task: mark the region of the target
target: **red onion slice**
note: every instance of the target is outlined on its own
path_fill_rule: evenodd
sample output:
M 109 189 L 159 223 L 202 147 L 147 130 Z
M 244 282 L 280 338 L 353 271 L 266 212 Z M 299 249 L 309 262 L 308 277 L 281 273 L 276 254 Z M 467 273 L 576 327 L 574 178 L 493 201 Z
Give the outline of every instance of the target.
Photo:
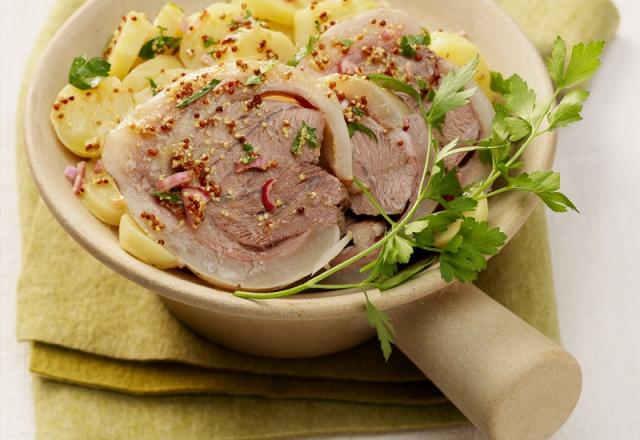
M 72 190 L 75 195 L 80 195 L 82 191 L 82 188 L 86 171 L 86 166 L 87 162 L 82 161 L 77 164 L 76 170 L 77 168 L 77 173 L 74 179 L 73 183 Z
M 161 192 L 166 192 L 177 186 L 178 186 L 190 183 L 193 179 L 193 171 L 184 171 L 169 176 L 165 178 L 159 178 L 157 185 L 157 190 Z
M 276 179 L 270 178 L 272 179 L 268 179 L 264 184 L 263 183 L 261 196 L 263 205 L 267 212 L 273 212 L 276 208 L 276 204 L 272 201 L 271 196 L 271 190 L 273 186 L 276 182 Z

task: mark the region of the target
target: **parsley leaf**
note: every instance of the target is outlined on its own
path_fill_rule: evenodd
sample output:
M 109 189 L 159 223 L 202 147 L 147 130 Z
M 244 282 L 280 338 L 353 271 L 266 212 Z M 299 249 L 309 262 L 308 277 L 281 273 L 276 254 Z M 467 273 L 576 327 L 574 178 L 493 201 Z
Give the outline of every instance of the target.
M 443 162 L 440 162 L 432 168 L 432 178 L 431 183 L 425 196 L 425 198 L 435 201 L 441 204 L 445 202 L 444 197 L 449 196 L 457 197 L 463 193 L 457 175 L 457 169 L 447 170 Z
M 519 117 L 530 125 L 534 126 L 537 118 L 536 97 L 535 91 L 529 89 L 528 85 L 517 73 L 508 79 L 509 92 L 506 96 L 506 106 L 509 111 Z
M 407 83 L 390 76 L 382 74 L 368 74 L 368 79 L 374 82 L 380 86 L 385 88 L 406 94 L 413 98 L 417 101 L 421 101 L 421 96 L 419 92 L 414 88 Z
M 490 71 L 491 78 L 490 85 L 491 90 L 497 93 L 505 95 L 509 93 L 509 87 L 508 83 L 500 72 Z
M 181 193 L 176 191 L 170 192 L 153 192 L 152 195 L 157 198 L 161 201 L 180 206 L 184 205 L 183 204 Z
M 271 70 L 278 63 L 278 59 L 272 59 L 268 61 L 263 63 L 262 63 L 259 69 L 259 73 L 252 75 L 246 80 L 245 85 L 259 85 L 262 81 L 262 76 Z
M 203 37 L 203 46 L 206 48 L 216 45 L 220 43 L 220 41 L 211 37 L 207 35 L 206 35 L 204 36 Z
M 430 34 L 425 30 L 422 35 L 406 35 L 402 36 L 400 44 L 401 51 L 402 55 L 408 58 L 412 58 L 416 56 L 417 52 L 415 47 L 420 45 L 424 46 L 428 46 L 431 42 Z
M 549 114 L 548 118 L 550 125 L 549 129 L 552 130 L 560 127 L 564 127 L 572 123 L 582 120 L 581 112 L 583 108 L 583 105 L 590 93 L 584 90 L 576 89 L 566 94 L 551 114 Z
M 158 86 L 154 79 L 150 77 L 148 77 L 146 78 L 149 83 L 152 93 L 155 96 L 158 92 Z
M 436 91 L 432 101 L 432 105 L 428 115 L 430 122 L 435 125 L 439 124 L 444 118 L 446 114 L 450 111 L 468 104 L 468 99 L 476 92 L 476 88 L 463 89 L 473 78 L 477 70 L 479 62 L 479 57 L 477 56 L 463 67 L 451 71 L 442 79 L 441 83 Z
M 561 90 L 570 88 L 590 80 L 594 73 L 601 65 L 601 56 L 605 45 L 604 41 L 597 41 L 591 42 L 586 45 L 583 43 L 576 44 L 572 49 L 571 57 L 565 71 L 565 63 L 566 51 L 564 43 L 561 39 L 557 39 L 553 49 L 551 57 L 547 65 L 550 74 L 557 88 Z
M 248 164 L 253 162 L 257 159 L 258 155 L 255 154 L 253 145 L 248 143 L 243 143 L 241 147 L 244 153 L 240 159 L 239 158 L 240 163 L 244 164 Z
M 480 272 L 486 268 L 486 256 L 494 256 L 506 241 L 507 236 L 497 228 L 490 228 L 488 222 L 478 222 L 470 217 L 466 217 L 460 226 L 459 232 L 443 250 L 440 259 L 440 269 L 442 278 L 449 283 L 455 279 L 464 282 L 469 282 L 475 280 Z
M 319 36 L 315 35 L 311 35 L 306 45 L 298 50 L 298 52 L 291 59 L 287 61 L 287 65 L 294 67 L 298 66 L 301 61 L 308 56 L 314 51 L 315 46 L 319 39 Z
M 502 167 L 501 171 L 506 179 L 508 184 L 507 188 L 513 190 L 527 191 L 535 193 L 547 206 L 555 212 L 565 212 L 569 209 L 579 212 L 574 204 L 563 194 L 557 191 L 560 189 L 560 177 L 559 173 L 551 171 L 544 171 L 534 172 L 530 174 L 523 173 L 515 177 L 506 176 L 505 169 Z
M 365 291 L 366 305 L 366 312 L 368 321 L 376 330 L 385 361 L 388 361 L 392 351 L 391 345 L 394 341 L 395 337 L 395 332 L 389 317 L 383 312 L 377 309 L 370 300 L 366 292 Z
M 307 122 L 302 121 L 302 124 L 297 133 L 295 137 L 291 148 L 291 152 L 296 155 L 302 154 L 302 148 L 305 144 L 310 146 L 312 148 L 316 148 L 320 147 L 320 143 L 317 134 L 317 130 L 306 123 Z
M 165 28 L 160 28 L 160 35 L 146 42 L 140 50 L 138 55 L 143 59 L 148 60 L 153 58 L 158 55 L 168 52 L 173 53 L 178 49 L 181 43 L 182 38 L 169 36 L 164 35 Z
M 88 61 L 85 55 L 74 58 L 68 76 L 69 83 L 80 90 L 88 90 L 97 87 L 104 77 L 108 77 L 111 66 L 109 62 L 101 58 L 93 58 Z
M 354 43 L 354 41 L 350 39 L 342 39 L 341 41 L 340 39 L 340 44 L 341 44 L 343 48 L 347 49 L 351 47 Z
M 435 240 L 435 233 L 446 231 L 450 224 L 458 220 L 462 215 L 458 212 L 446 210 L 431 214 L 421 219 L 408 224 L 405 228 L 405 233 L 412 237 L 418 247 L 425 249 L 433 247 Z
M 197 92 L 190 96 L 180 101 L 176 106 L 177 108 L 182 109 L 186 107 L 192 103 L 198 100 L 210 92 L 215 89 L 215 88 L 221 81 L 216 79 L 212 79 L 209 83 Z
M 354 134 L 359 131 L 377 142 L 378 139 L 375 133 L 368 127 L 358 122 L 353 121 L 347 123 L 348 132 L 350 137 L 353 137 Z

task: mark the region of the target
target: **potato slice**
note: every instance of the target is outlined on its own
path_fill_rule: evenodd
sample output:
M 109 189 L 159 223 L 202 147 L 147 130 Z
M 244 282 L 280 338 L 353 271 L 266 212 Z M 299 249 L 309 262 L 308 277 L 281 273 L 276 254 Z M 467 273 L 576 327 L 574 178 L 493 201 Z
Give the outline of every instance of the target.
M 92 214 L 100 220 L 110 225 L 118 226 L 122 215 L 126 212 L 126 204 L 113 179 L 106 171 L 96 172 L 95 167 L 96 161 L 92 161 L 87 164 L 84 183 L 83 187 L 84 191 L 80 194 L 80 200 Z
M 354 16 L 361 12 L 381 7 L 382 3 L 375 0 L 324 0 L 314 5 L 313 10 L 310 6 L 295 12 L 294 17 L 294 29 L 295 43 L 297 47 L 301 47 L 307 44 L 310 36 L 318 33 L 316 22 L 320 24 L 321 31 L 324 31 L 328 23 L 334 20 L 343 20 Z
M 158 31 L 151 23 L 144 13 L 132 11 L 122 18 L 122 22 L 114 34 L 108 48 L 105 53 L 111 66 L 110 75 L 123 79 L 128 73 L 138 58 L 138 54 L 143 45 L 152 35 Z
M 437 233 L 433 236 L 435 237 L 434 246 L 438 248 L 444 248 L 455 236 L 459 231 L 462 223 L 461 219 L 454 222 L 455 223 L 450 224 L 447 230 L 442 232 Z M 480 222 L 487 221 L 489 212 L 488 201 L 485 197 L 479 201 L 475 209 L 464 213 L 465 216 L 474 218 L 476 221 Z
M 129 214 L 123 214 L 120 220 L 119 227 L 119 240 L 123 249 L 138 259 L 146 263 L 161 269 L 167 269 L 179 267 L 178 260 L 161 245 L 146 235 L 142 229 Z
M 167 70 L 153 77 L 145 77 L 146 87 L 134 92 L 134 96 L 135 106 L 145 102 L 170 84 L 184 76 L 191 71 L 184 68 L 179 68 L 175 69 Z M 156 86 L 156 90 L 154 91 L 148 78 L 152 78 Z
M 439 56 L 449 61 L 459 67 L 464 65 L 473 59 L 476 55 L 480 55 L 478 70 L 474 80 L 490 101 L 493 101 L 496 95 L 490 88 L 491 75 L 489 66 L 486 60 L 481 54 L 477 46 L 461 35 L 453 33 L 439 31 L 431 33 L 431 43 L 430 48 Z
M 264 21 L 268 29 L 273 31 L 280 32 L 287 36 L 292 43 L 294 40 L 294 35 L 293 26 L 289 26 L 281 24 L 276 22 L 270 21 Z
M 215 49 L 215 44 L 211 46 L 208 42 L 220 41 L 227 37 L 233 26 L 233 21 L 238 17 L 242 16 L 243 12 L 240 6 L 223 3 L 215 3 L 204 10 L 191 15 L 187 18 L 188 26 L 188 30 L 183 36 L 179 56 L 184 66 L 190 69 L 197 69 L 208 65 L 202 58 Z
M 296 49 L 290 39 L 282 33 L 270 30 L 261 27 L 257 27 L 252 29 L 240 31 L 235 35 L 236 41 L 232 44 L 238 49 L 234 52 L 229 50 L 225 53 L 224 60 L 240 59 L 247 60 L 267 60 L 276 57 L 284 63 L 296 54 Z
M 95 89 L 84 91 L 78 89 L 71 85 L 65 86 L 59 93 L 53 105 L 51 120 L 60 141 L 72 152 L 83 157 L 91 158 L 100 156 L 105 135 L 120 122 L 122 117 L 132 109 L 134 104 L 132 92 L 122 86 L 121 81 L 115 77 L 107 77 Z
M 164 34 L 168 36 L 177 37 L 182 37 L 183 33 L 182 28 L 182 23 L 184 19 L 184 11 L 180 6 L 172 2 L 169 2 L 161 9 L 153 23 L 153 26 L 158 30 L 157 34 L 159 35 L 159 31 L 161 28 L 165 29 Z
M 311 4 L 311 0 L 232 0 L 231 3 L 240 6 L 244 3 L 249 11 L 250 10 L 254 17 L 275 22 L 284 25 L 292 27 L 294 23 L 294 15 L 296 11 L 307 7 Z
M 153 79 L 160 87 L 159 81 L 161 76 L 166 76 L 166 72 L 178 69 L 182 69 L 183 65 L 176 57 L 169 55 L 159 55 L 152 59 L 142 63 L 134 68 L 126 77 L 123 81 L 123 87 L 132 89 L 134 93 L 150 86 L 149 78 Z

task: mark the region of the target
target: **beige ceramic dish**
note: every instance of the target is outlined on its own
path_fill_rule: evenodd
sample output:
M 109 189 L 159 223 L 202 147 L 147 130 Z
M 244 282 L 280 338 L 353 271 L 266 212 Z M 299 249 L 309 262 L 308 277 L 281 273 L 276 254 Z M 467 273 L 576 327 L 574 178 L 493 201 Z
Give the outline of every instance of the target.
M 351 347 L 373 336 L 375 331 L 366 323 L 362 292 L 348 292 L 302 295 L 288 299 L 252 302 L 212 288 L 186 272 L 157 270 L 128 255 L 119 245 L 117 231 L 94 218 L 72 194 L 62 172 L 66 165 L 78 160 L 59 144 L 49 121 L 50 107 L 58 91 L 67 81 L 66 77 L 72 58 L 83 53 L 98 55 L 122 15 L 133 9 L 154 15 L 161 5 L 157 0 L 90 0 L 73 16 L 52 40 L 33 79 L 26 110 L 26 142 L 32 170 L 42 196 L 60 223 L 90 253 L 117 272 L 159 294 L 173 312 L 196 331 L 217 342 L 245 352 L 278 357 L 306 357 L 322 355 Z M 472 286 L 448 285 L 440 279 L 438 269 L 390 291 L 369 293 L 373 302 L 391 315 L 397 329 L 397 346 L 415 362 L 471 420 L 488 438 L 533 439 L 549 437 L 571 413 L 580 393 L 581 379 L 579 366 L 569 354 Z M 552 94 L 551 85 L 542 62 L 535 49 L 514 22 L 490 0 L 391 0 L 392 6 L 405 9 L 429 29 L 465 30 L 495 69 L 507 74 L 519 72 L 545 99 Z M 533 209 L 533 198 L 514 193 L 501 196 L 491 202 L 491 220 L 511 237 L 518 231 Z M 547 136 L 538 139 L 524 159 L 528 170 L 548 169 L 553 161 L 555 137 Z M 181 0 L 181 4 L 190 12 L 209 5 L 212 0 Z

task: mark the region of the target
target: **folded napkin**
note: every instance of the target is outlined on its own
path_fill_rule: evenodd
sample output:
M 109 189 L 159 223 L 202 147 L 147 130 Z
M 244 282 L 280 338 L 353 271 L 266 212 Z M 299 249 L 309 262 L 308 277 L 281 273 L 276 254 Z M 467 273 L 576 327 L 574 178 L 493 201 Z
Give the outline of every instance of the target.
M 34 341 L 30 369 L 44 379 L 35 380 L 36 421 L 40 438 L 280 438 L 300 435 L 394 431 L 464 423 L 464 418 L 402 354 L 396 351 L 388 363 L 383 362 L 375 341 L 338 354 L 310 360 L 275 360 L 246 355 L 212 344 L 189 331 L 166 310 L 157 296 L 113 273 L 80 248 L 59 226 L 40 199 L 27 173 L 23 145 L 18 145 L 20 212 L 23 224 L 24 266 L 18 289 L 18 339 Z M 526 226 L 490 265 L 478 283 L 480 287 L 548 336 L 559 338 L 544 214 L 538 209 Z M 616 9 L 606 0 L 536 0 L 498 0 L 520 22 L 542 52 L 546 52 L 558 32 L 571 42 L 611 37 L 618 20 Z M 57 27 L 83 2 L 79 0 L 59 0 L 37 45 L 25 78 L 30 78 L 36 57 Z

